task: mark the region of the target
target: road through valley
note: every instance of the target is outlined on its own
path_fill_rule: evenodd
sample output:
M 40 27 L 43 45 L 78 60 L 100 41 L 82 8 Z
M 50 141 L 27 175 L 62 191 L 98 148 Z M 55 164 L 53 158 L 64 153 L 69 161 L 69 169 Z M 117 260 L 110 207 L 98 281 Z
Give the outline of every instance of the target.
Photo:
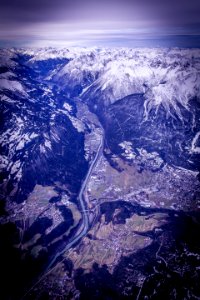
M 50 269 L 58 258 L 75 244 L 83 237 L 86 235 L 89 228 L 89 215 L 88 206 L 86 201 L 85 192 L 87 190 L 87 186 L 94 168 L 99 158 L 102 154 L 103 148 L 104 139 L 104 135 L 102 134 L 101 136 L 99 145 L 97 151 L 93 160 L 90 166 L 84 181 L 81 187 L 78 198 L 80 202 L 81 211 L 82 215 L 82 222 L 76 233 L 76 234 L 62 250 L 55 255 L 48 265 L 46 271 L 50 270 Z

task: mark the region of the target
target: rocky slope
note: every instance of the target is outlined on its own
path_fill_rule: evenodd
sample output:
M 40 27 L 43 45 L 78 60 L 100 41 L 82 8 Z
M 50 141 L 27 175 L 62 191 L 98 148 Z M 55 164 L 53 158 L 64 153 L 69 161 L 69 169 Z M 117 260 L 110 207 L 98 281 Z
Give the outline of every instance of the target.
M 81 49 L 77 48 L 67 49 L 42 48 L 38 49 L 2 49 L 0 57 L 0 135 L 1 199 L 0 203 L 1 261 L 2 289 L 0 293 L 4 299 L 20 299 L 41 275 L 54 256 L 62 250 L 76 233 L 82 221 L 82 214 L 78 197 L 81 186 L 97 150 L 103 128 L 105 137 L 103 154 L 99 157 L 86 188 L 85 197 L 90 215 L 90 226 L 88 234 L 71 250 L 60 257 L 61 263 L 57 263 L 56 268 L 26 295 L 26 299 L 57 299 L 62 296 L 71 299 L 172 299 L 197 299 L 200 295 L 198 286 L 200 250 L 198 235 L 199 226 L 200 190 L 199 180 L 200 160 L 200 49 Z

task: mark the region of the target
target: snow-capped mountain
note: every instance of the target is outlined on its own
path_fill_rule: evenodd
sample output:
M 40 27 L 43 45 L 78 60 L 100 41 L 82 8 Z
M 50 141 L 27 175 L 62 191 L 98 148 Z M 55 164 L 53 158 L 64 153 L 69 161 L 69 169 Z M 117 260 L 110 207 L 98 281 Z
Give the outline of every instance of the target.
M 73 89 L 78 86 L 83 89 L 82 94 L 86 93 L 92 96 L 98 95 L 113 103 L 113 102 L 131 94 L 140 93 L 145 94 L 147 100 L 145 105 L 148 112 L 151 108 L 160 106 L 161 104 L 169 111 L 171 106 L 178 110 L 177 102 L 186 107 L 189 100 L 195 97 L 199 97 L 200 91 L 199 86 L 200 66 L 199 49 L 180 49 L 125 49 L 88 49 L 82 48 L 60 49 L 46 48 L 48 49 L 30 50 L 17 50 L 21 53 L 30 57 L 28 65 L 45 61 L 51 61 L 59 59 L 67 59 L 66 66 L 63 61 L 58 69 L 51 69 L 46 78 L 48 80 L 52 80 L 59 83 L 64 87 Z
M 131 137 L 136 136 L 136 139 L 132 141 L 137 148 L 138 140 L 138 135 L 146 139 L 146 129 L 152 127 L 151 134 L 154 130 L 153 127 L 159 126 L 161 131 L 160 136 L 158 128 L 157 136 L 148 137 L 150 148 L 154 143 L 153 150 L 158 151 L 163 144 L 167 145 L 167 140 L 169 137 L 169 131 L 173 131 L 172 136 L 174 136 L 177 126 L 181 131 L 174 143 L 175 151 L 174 156 L 177 158 L 169 161 L 178 164 L 176 150 L 184 154 L 184 159 L 180 154 L 179 164 L 183 166 L 196 165 L 196 160 L 197 150 L 193 150 L 192 144 L 199 131 L 198 118 L 199 106 L 198 101 L 200 94 L 200 59 L 199 50 L 195 49 L 184 49 L 180 50 L 176 49 L 112 49 L 95 49 L 74 51 L 70 49 L 66 54 L 66 58 L 70 60 L 63 66 L 49 73 L 46 79 L 54 82 L 59 85 L 69 96 L 79 96 L 96 111 L 101 110 L 129 95 L 138 94 L 144 95 L 141 101 L 142 108 L 141 111 L 142 117 L 138 119 L 139 114 L 136 115 L 136 123 L 139 122 L 137 127 L 133 128 L 131 119 L 129 128 L 135 129 L 130 135 Z M 171 151 L 166 145 L 163 154 L 166 158 Z M 159 119 L 161 124 L 151 121 L 156 118 Z M 140 129 L 140 133 L 136 134 L 135 130 Z M 134 107 L 134 102 L 130 102 L 130 106 Z M 116 116 L 116 122 L 121 123 Z M 124 117 L 125 122 L 129 116 Z M 115 122 L 109 126 L 114 127 Z M 37 60 L 38 56 L 31 59 Z M 176 121 L 180 125 L 174 125 Z M 162 121 L 169 119 L 166 123 Z M 157 139 L 162 142 L 158 144 Z M 107 118 L 104 122 L 108 123 Z M 123 141 L 120 139 L 118 144 Z
M 120 51 L 114 50 L 111 56 L 110 51 L 102 51 L 82 55 L 72 60 L 57 73 L 54 78 L 57 82 L 61 81 L 65 86 L 70 85 L 74 86 L 78 84 L 83 88 L 83 96 L 85 92 L 87 97 L 93 97 L 102 98 L 111 103 L 131 94 L 141 93 L 145 94 L 146 101 L 145 104 L 147 114 L 154 107 L 158 108 L 161 104 L 166 108 L 166 112 L 170 113 L 170 107 L 173 107 L 179 115 L 178 103 L 186 107 L 188 103 L 192 98 L 200 96 L 200 90 L 199 86 L 200 78 L 200 71 L 199 50 L 183 50 L 179 51 L 175 50 L 159 50 L 155 49 L 146 51 L 142 50 L 133 50 L 125 49 Z
M 198 117 L 200 92 L 200 54 L 198 49 L 111 49 L 61 49 L 47 48 L 45 49 L 6 49 L 2 51 L 0 80 L 2 113 L 4 120 L 1 142 L 2 148 L 2 164 L 5 174 L 9 174 L 10 179 L 15 174 L 17 179 L 24 176 L 22 171 L 24 163 L 20 161 L 19 157 L 22 152 L 24 157 L 29 157 L 32 147 L 35 152 L 37 147 L 41 157 L 47 152 L 53 151 L 52 144 L 60 139 L 53 128 L 57 116 L 63 115 L 79 128 L 75 115 L 64 108 L 63 104 L 72 105 L 72 98 L 78 96 L 94 110 L 107 128 L 106 135 L 111 148 L 123 152 L 119 145 L 125 140 L 131 142 L 135 151 L 144 144 L 146 148 L 157 152 L 161 151 L 166 161 L 191 168 L 197 165 L 196 161 L 199 153 L 199 121 Z M 110 143 L 109 135 L 113 129 L 120 133 L 114 142 Z M 124 113 L 121 117 L 121 109 L 124 109 Z M 130 95 L 141 95 L 135 98 Z M 129 104 L 124 107 L 123 101 Z M 42 130 L 37 126 L 45 126 Z M 169 146 L 168 139 L 172 139 Z
M 70 166 L 68 172 L 66 172 L 67 164 L 72 164 L 76 156 L 72 148 L 66 146 L 74 143 L 74 148 L 83 143 L 83 132 L 84 125 L 75 116 L 75 105 L 72 101 L 55 89 L 40 81 L 44 70 L 58 67 L 60 63 L 60 59 L 53 62 L 48 60 L 45 65 L 41 65 L 38 71 L 38 65 L 33 65 L 28 61 L 32 58 L 26 54 L 22 56 L 21 51 L 14 53 L 7 50 L 3 54 L 2 61 L 5 54 L 6 65 L 2 66 L 0 75 L 1 135 L 0 139 L 1 147 L 1 166 L 2 176 L 1 180 L 2 186 L 2 194 L 7 195 L 11 193 L 11 198 L 14 197 L 15 201 L 22 202 L 30 192 L 36 182 L 44 184 L 53 178 L 53 174 L 49 175 L 49 172 L 62 176 L 69 176 L 71 181 L 76 180 L 72 173 L 75 172 L 76 166 Z M 81 157 L 80 152 L 82 151 L 83 166 L 79 173 L 83 175 L 87 164 L 84 158 L 84 144 L 78 154 L 77 161 Z M 59 152 L 64 153 L 66 150 L 68 158 L 63 159 Z M 72 187 L 73 192 L 78 186 L 78 183 L 74 183 Z M 59 151 L 55 150 L 61 142 L 63 145 Z M 11 63 L 8 62 L 8 56 L 11 61 Z
M 193 263 L 196 267 L 196 261 L 190 262 L 189 253 L 199 260 L 199 247 L 195 248 L 195 254 L 187 251 L 192 247 L 187 235 L 199 228 L 200 188 L 199 182 L 200 162 L 200 49 L 140 49 L 118 48 L 114 49 L 82 48 L 60 49 L 42 48 L 40 49 L 2 49 L 0 56 L 0 166 L 1 170 L 0 183 L 0 230 L 3 248 L 0 257 L 4 258 L 6 252 L 10 253 L 2 272 L 4 277 L 13 287 L 10 299 L 21 299 L 34 281 L 50 266 L 59 261 L 58 267 L 34 292 L 32 299 L 40 299 L 40 287 L 53 290 L 49 299 L 56 300 L 55 292 L 67 299 L 77 299 L 77 295 L 88 286 L 92 296 L 93 288 L 96 294 L 96 282 L 102 288 L 105 273 L 117 290 L 120 285 L 122 300 L 126 292 L 131 294 L 132 285 L 138 293 L 145 277 L 156 279 L 151 285 L 153 296 L 155 289 L 159 292 L 170 282 L 170 287 L 178 283 L 173 279 L 181 273 L 178 284 L 182 285 L 182 276 L 193 276 Z M 196 268 L 194 283 L 190 289 L 191 295 L 199 286 L 199 267 Z M 182 227 L 188 225 L 189 230 L 182 234 Z M 176 299 L 177 286 L 172 290 Z M 176 267 L 170 266 L 172 259 Z M 128 272 L 133 265 L 133 272 Z M 123 276 L 119 275 L 123 269 Z M 148 291 L 148 286 L 143 288 Z

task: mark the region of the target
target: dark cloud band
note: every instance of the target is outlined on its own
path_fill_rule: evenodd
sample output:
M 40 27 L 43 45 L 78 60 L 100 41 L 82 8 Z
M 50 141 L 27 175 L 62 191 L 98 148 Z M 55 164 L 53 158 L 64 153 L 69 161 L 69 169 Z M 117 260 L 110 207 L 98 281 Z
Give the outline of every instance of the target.
M 200 31 L 200 0 L 170 0 L 166 1 L 154 0 L 102 0 L 98 1 L 86 0 L 29 0 L 1 0 L 0 5 L 0 38 L 10 40 L 18 39 L 31 41 L 46 39 L 52 40 L 55 35 L 60 38 L 55 38 L 54 41 L 66 38 L 73 40 L 72 36 L 75 34 L 76 38 L 81 38 L 79 35 L 81 29 L 89 30 L 93 29 L 96 30 L 96 38 L 108 38 L 108 34 L 99 35 L 98 30 L 110 31 L 119 30 L 120 34 L 125 36 L 130 28 L 129 38 L 139 34 L 143 35 L 150 34 L 155 36 L 172 34 L 173 35 L 199 35 Z M 86 36 L 86 40 L 94 39 L 91 33 Z M 115 31 L 115 37 L 117 36 Z

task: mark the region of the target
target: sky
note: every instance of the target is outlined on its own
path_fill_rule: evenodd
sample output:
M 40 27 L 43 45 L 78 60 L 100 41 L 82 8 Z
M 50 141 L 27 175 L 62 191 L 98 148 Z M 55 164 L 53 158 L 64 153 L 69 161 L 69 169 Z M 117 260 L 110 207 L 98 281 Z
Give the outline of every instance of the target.
M 84 46 L 82 47 L 93 46 L 135 47 L 148 46 L 167 46 L 200 47 L 200 0 L 100 0 L 0 0 L 0 46 L 30 46 L 34 47 L 55 46 Z

